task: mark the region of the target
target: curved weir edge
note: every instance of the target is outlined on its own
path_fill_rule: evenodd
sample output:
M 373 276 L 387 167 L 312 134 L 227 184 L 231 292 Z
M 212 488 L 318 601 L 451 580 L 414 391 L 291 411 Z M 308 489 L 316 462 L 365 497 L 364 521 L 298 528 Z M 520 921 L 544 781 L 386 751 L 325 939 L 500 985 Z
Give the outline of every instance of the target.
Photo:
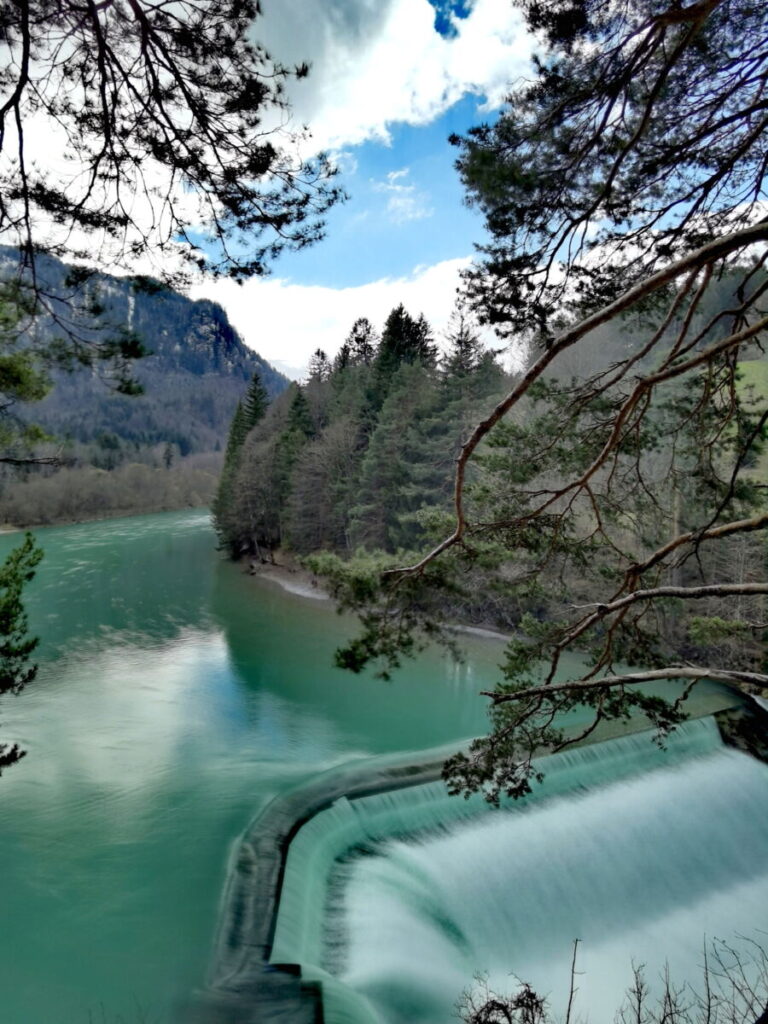
M 322 982 L 303 977 L 301 963 L 270 964 L 289 850 L 295 837 L 305 824 L 341 799 L 353 800 L 439 781 L 444 760 L 470 741 L 465 740 L 426 750 L 354 760 L 332 768 L 272 800 L 250 824 L 238 845 L 224 888 L 219 923 L 206 989 L 198 993 L 193 1003 L 185 1007 L 181 1019 L 186 1024 L 264 1024 L 271 1021 L 292 1024 L 323 1024 Z M 768 706 L 735 690 L 711 696 L 689 719 L 714 718 L 723 742 L 768 763 Z M 648 731 L 645 723 L 636 721 L 607 733 L 592 735 L 584 745 L 593 745 L 622 736 Z M 324 972 L 313 970 L 316 978 Z

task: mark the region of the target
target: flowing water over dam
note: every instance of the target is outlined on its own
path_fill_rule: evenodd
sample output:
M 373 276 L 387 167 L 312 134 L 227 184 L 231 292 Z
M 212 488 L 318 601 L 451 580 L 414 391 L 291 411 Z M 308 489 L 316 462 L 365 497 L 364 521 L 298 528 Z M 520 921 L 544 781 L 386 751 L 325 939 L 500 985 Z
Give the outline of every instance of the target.
M 30 625 L 42 638 L 39 676 L 20 697 L 2 701 L 0 737 L 21 742 L 29 756 L 0 779 L 0 866 L 3 918 L 0 946 L 1 1019 L 9 1024 L 176 1024 L 178 1007 L 204 984 L 225 881 L 239 839 L 261 807 L 341 766 L 457 741 L 486 729 L 485 704 L 476 694 L 496 678 L 501 646 L 471 639 L 468 663 L 459 666 L 437 653 L 406 667 L 390 684 L 332 669 L 333 649 L 354 627 L 328 604 L 284 593 L 275 584 L 253 580 L 218 556 L 206 514 L 195 510 L 37 531 L 47 556 L 30 591 Z M 711 719 L 685 725 L 664 755 L 641 735 L 569 753 L 548 763 L 546 787 L 532 800 L 499 813 L 445 796 L 439 784 L 340 802 L 308 823 L 310 842 L 292 844 L 274 956 L 312 966 L 326 989 L 326 1021 L 448 1022 L 455 998 L 477 969 L 490 971 L 502 986 L 510 970 L 557 997 L 565 989 L 572 939 L 583 939 L 581 1009 L 597 1023 L 627 983 L 632 955 L 657 970 L 665 955 L 688 970 L 704 936 L 764 927 L 767 907 L 766 766 L 723 747 Z M 0 556 L 18 540 L 0 537 Z
M 704 940 L 754 934 L 764 923 L 768 892 L 768 766 L 724 745 L 712 716 L 684 723 L 661 751 L 641 732 L 543 759 L 547 782 L 526 800 L 492 809 L 477 796 L 467 801 L 449 797 L 441 781 L 336 800 L 302 826 L 289 847 L 270 962 L 301 964 L 303 977 L 323 980 L 326 1023 L 433 1024 L 451 1019 L 456 999 L 479 972 L 500 992 L 511 989 L 510 972 L 532 983 L 560 1016 L 566 1007 L 573 940 L 580 939 L 578 1009 L 594 1021 L 612 1021 L 632 978 L 632 963 L 646 963 L 652 992 L 667 964 L 676 982 L 698 982 Z
M 664 755 L 649 748 L 646 735 L 633 736 L 604 745 L 613 749 L 574 751 L 546 780 L 555 792 L 578 787 L 579 791 L 532 801 L 524 808 L 488 814 L 472 825 L 418 840 L 387 842 L 372 856 L 353 857 L 335 878 L 343 909 L 336 917 L 335 948 L 328 953 L 328 963 L 341 980 L 368 999 L 386 1024 L 448 1021 L 457 996 L 477 972 L 487 972 L 498 992 L 513 989 L 510 971 L 548 996 L 556 1014 L 566 1010 L 572 941 L 580 938 L 577 1008 L 595 1022 L 611 1022 L 631 981 L 631 962 L 646 963 L 649 982 L 654 986 L 668 961 L 672 978 L 696 981 L 705 938 L 753 935 L 768 919 L 768 766 L 723 746 L 712 718 L 686 724 Z M 646 761 L 645 773 L 610 781 L 610 766 L 625 755 Z

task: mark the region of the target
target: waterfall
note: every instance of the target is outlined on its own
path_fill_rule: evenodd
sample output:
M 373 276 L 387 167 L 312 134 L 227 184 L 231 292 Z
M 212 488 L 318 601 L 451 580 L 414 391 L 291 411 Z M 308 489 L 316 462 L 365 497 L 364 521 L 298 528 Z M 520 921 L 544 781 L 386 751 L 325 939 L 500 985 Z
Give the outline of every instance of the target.
M 768 851 L 768 820 L 748 812 L 768 796 L 768 767 L 723 747 L 713 718 L 684 723 L 661 751 L 646 732 L 568 751 L 541 760 L 547 779 L 529 798 L 494 810 L 478 796 L 465 800 L 448 796 L 441 781 L 354 799 L 342 798 L 304 824 L 292 842 L 286 866 L 271 962 L 296 963 L 324 968 L 337 980 L 323 982 L 326 1020 L 443 1023 L 451 1018 L 452 1004 L 477 970 L 489 972 L 505 988 L 510 970 L 553 993 L 553 1003 L 568 986 L 567 966 L 573 938 L 579 938 L 596 975 L 606 974 L 605 957 L 614 949 L 609 981 L 587 1006 L 594 1019 L 611 1019 L 629 979 L 635 940 L 645 949 L 661 920 L 674 932 L 688 971 L 708 928 L 685 914 L 726 886 L 733 901 L 738 883 L 746 886 L 744 913 L 734 915 L 748 930 L 755 898 L 768 897 L 768 878 L 761 867 L 768 859 L 751 850 Z M 705 919 L 727 925 L 727 908 Z
M 664 753 L 648 748 L 647 737 L 636 736 L 577 751 L 547 761 L 548 778 L 537 797 L 509 811 L 486 815 L 469 827 L 460 824 L 443 833 L 387 841 L 371 856 L 352 858 L 335 875 L 343 902 L 327 952 L 329 970 L 370 1001 L 385 1024 L 442 1024 L 450 1020 L 455 1001 L 477 972 L 486 972 L 499 992 L 515 988 L 511 973 L 531 983 L 561 1015 L 567 998 L 572 940 L 581 939 L 578 1011 L 595 1024 L 611 1022 L 631 979 L 631 961 L 647 963 L 649 981 L 655 983 L 668 960 L 673 979 L 695 982 L 704 939 L 751 933 L 764 926 L 768 900 L 768 766 L 720 745 L 714 721 L 689 722 Z M 611 768 L 621 768 L 621 777 L 611 778 Z M 626 756 L 635 773 L 623 771 Z

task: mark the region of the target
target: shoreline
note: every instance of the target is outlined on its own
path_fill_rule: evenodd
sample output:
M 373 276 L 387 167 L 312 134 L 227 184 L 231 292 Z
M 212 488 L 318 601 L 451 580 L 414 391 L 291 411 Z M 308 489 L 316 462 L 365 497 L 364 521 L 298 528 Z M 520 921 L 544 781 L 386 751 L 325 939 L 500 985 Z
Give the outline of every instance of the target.
M 311 600 L 331 601 L 331 597 L 321 584 L 319 578 L 298 564 L 293 556 L 280 550 L 277 557 L 280 559 L 274 563 L 268 562 L 261 562 L 251 559 L 244 571 L 251 577 L 267 581 L 278 586 L 287 592 Z
M 332 595 L 324 588 L 322 579 L 302 566 L 294 556 L 287 552 L 281 550 L 276 553 L 276 563 L 262 562 L 251 559 L 242 572 L 256 579 L 265 580 L 296 596 L 316 601 L 333 601 Z M 446 628 L 452 632 L 482 639 L 508 642 L 513 634 L 499 630 L 491 623 L 478 624 L 457 622 L 446 624 Z

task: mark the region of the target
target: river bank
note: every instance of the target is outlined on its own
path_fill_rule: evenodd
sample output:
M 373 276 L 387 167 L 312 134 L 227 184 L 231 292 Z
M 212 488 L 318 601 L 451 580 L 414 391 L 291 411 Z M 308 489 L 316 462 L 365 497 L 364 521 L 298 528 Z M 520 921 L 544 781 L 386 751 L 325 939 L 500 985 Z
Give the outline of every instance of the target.
M 105 519 L 178 511 L 209 506 L 216 492 L 219 473 L 220 453 L 197 453 L 169 467 L 149 465 L 143 462 L 127 462 L 108 470 L 91 465 L 58 468 L 49 474 L 37 473 L 26 479 L 13 478 L 5 480 L 0 498 L 0 521 L 25 528 L 101 521 Z
M 251 576 L 279 586 L 286 592 L 315 600 L 330 601 L 332 597 L 325 588 L 322 578 L 311 572 L 291 553 L 281 549 L 275 553 L 275 562 L 268 562 L 251 559 L 245 571 Z M 446 624 L 448 629 L 454 632 L 479 638 L 507 642 L 513 634 L 503 632 L 495 628 L 492 623 L 469 623 L 455 622 Z
M 246 572 L 253 577 L 281 587 L 286 592 L 315 600 L 329 601 L 330 595 L 324 588 L 321 579 L 302 566 L 298 560 L 288 552 L 281 550 L 275 553 L 275 560 L 271 562 L 258 561 L 252 558 L 248 563 Z
M 123 508 L 104 511 L 97 514 L 70 517 L 54 518 L 44 521 L 36 521 L 19 524 L 9 523 L 0 526 L 0 534 L 30 531 L 40 528 L 73 526 L 93 523 L 108 522 L 113 520 L 133 518 L 138 516 L 202 510 L 209 508 L 209 502 L 205 501 L 198 504 L 164 504 L 152 505 L 138 509 L 130 508 Z

